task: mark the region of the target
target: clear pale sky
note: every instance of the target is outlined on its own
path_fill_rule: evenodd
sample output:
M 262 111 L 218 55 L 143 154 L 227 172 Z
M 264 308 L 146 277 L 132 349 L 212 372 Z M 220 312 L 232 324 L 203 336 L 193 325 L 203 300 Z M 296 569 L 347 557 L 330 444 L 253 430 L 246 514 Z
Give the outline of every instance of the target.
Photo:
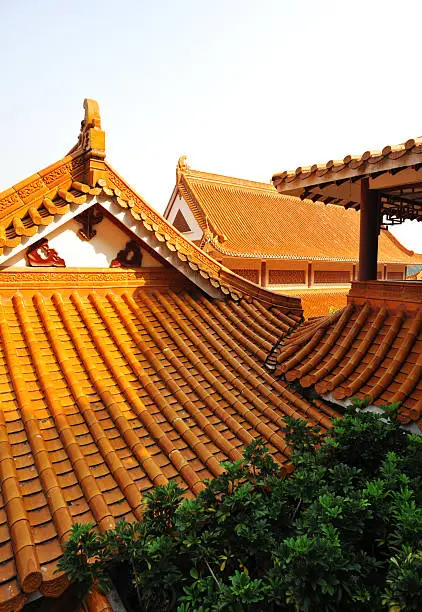
M 0 191 L 62 157 L 76 141 L 83 113 L 82 102 L 87 96 L 98 100 L 107 137 L 107 159 L 159 212 L 164 209 L 173 188 L 178 157 L 185 153 L 192 168 L 268 182 L 274 172 L 394 144 L 422 134 L 422 93 L 420 37 L 422 2 L 407 0 L 317 0 L 71 0 L 0 0 L 0 163 Z M 395 233 L 409 247 L 422 253 L 422 223 Z

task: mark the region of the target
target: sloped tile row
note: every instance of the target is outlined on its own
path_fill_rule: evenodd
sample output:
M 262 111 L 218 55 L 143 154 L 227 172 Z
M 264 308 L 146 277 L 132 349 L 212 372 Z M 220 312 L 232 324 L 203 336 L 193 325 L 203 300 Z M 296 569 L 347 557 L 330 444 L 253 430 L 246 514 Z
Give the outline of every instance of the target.
M 344 400 L 351 397 L 368 398 L 372 404 L 383 405 L 397 402 L 401 403 L 400 415 L 403 422 L 417 421 L 422 427 L 422 307 L 410 313 L 403 308 L 389 309 L 385 306 L 376 307 L 368 302 L 357 304 L 351 302 L 342 310 L 333 315 L 315 320 L 301 326 L 288 337 L 282 345 L 277 357 L 277 373 L 290 382 L 297 381 L 304 388 L 313 386 L 320 395 L 332 394 L 334 400 Z
M 221 461 L 240 459 L 243 446 L 259 436 L 265 439 L 275 459 L 289 471 L 289 451 L 282 433 L 285 415 L 300 417 L 327 429 L 335 412 L 323 401 L 312 403 L 261 367 L 269 349 L 288 326 L 277 314 L 256 301 L 212 300 L 199 293 L 179 292 L 133 293 L 96 292 L 82 295 L 75 291 L 70 295 L 16 294 L 10 299 L 2 298 L 0 308 L 0 541 L 0 611 L 20 609 L 29 593 L 39 591 L 46 596 L 58 596 L 68 587 L 66 577 L 55 572 L 73 522 L 94 521 L 102 532 L 113 527 L 119 518 L 142 519 L 142 493 L 174 478 L 189 497 L 196 494 L 204 488 L 204 480 L 222 473 Z M 95 600 L 91 609 L 107 606 L 103 600 Z

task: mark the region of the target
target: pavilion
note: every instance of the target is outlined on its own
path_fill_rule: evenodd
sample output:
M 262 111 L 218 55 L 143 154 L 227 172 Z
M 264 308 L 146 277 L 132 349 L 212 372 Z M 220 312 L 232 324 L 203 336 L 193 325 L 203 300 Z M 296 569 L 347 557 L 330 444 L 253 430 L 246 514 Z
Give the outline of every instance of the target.
M 278 173 L 273 176 L 273 183 L 280 193 L 360 211 L 360 236 L 358 280 L 353 281 L 347 299 L 347 307 L 333 315 L 303 324 L 273 351 L 269 365 L 290 382 L 295 382 L 302 388 L 312 387 L 323 398 L 342 403 L 353 396 L 366 399 L 374 406 L 397 402 L 401 405 L 401 418 L 405 424 L 415 420 L 422 429 L 422 282 L 415 280 L 377 280 L 377 263 L 380 230 L 383 226 L 408 220 L 422 221 L 422 139 L 418 138 L 396 146 L 387 146 L 381 151 L 368 151 L 359 156 L 348 155 L 342 160 L 298 168 L 294 171 Z

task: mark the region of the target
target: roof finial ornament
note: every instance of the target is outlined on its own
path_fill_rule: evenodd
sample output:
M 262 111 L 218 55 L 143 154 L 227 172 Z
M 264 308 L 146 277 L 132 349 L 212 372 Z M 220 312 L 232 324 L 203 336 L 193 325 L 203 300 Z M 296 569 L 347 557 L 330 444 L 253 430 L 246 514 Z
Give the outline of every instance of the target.
M 187 163 L 187 156 L 185 155 L 183 155 L 179 157 L 178 164 L 178 170 L 181 171 L 185 171 L 189 170 L 189 166 Z
M 84 119 L 82 123 L 82 128 L 96 128 L 101 129 L 101 119 L 99 107 L 97 100 L 86 98 L 84 100 L 83 106 L 85 110 L 85 115 Z
M 89 154 L 90 158 L 105 159 L 105 133 L 101 128 L 101 117 L 98 102 L 92 99 L 85 98 L 83 105 L 85 112 L 84 118 L 81 123 L 81 127 L 77 143 L 69 152 L 69 154 L 83 151 Z

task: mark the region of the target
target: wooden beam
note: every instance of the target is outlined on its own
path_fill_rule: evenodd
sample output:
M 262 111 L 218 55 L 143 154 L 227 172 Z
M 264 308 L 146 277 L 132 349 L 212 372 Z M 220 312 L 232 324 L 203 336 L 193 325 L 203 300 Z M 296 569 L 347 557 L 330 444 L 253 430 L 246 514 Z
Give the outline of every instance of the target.
M 388 173 L 384 173 L 374 178 L 371 176 L 370 183 L 370 189 L 379 189 L 383 190 L 391 188 L 398 188 L 409 185 L 415 185 L 422 182 L 422 170 L 417 166 L 412 166 L 414 167 L 400 168 L 395 171 L 393 170 Z
M 349 179 L 344 181 L 341 181 L 339 185 L 332 183 L 325 185 L 316 186 L 311 189 L 306 190 L 307 195 L 311 200 L 313 195 L 322 196 L 319 198 L 322 202 L 324 197 L 328 197 L 334 199 L 344 200 L 348 201 L 352 200 L 356 201 L 359 200 L 360 194 L 360 185 L 356 183 L 352 183 Z
M 369 179 L 364 179 L 361 183 L 360 216 L 360 233 L 359 256 L 359 281 L 366 281 L 377 280 L 378 235 L 378 226 L 379 216 L 378 212 L 379 206 L 379 199 L 377 193 L 369 190 Z

